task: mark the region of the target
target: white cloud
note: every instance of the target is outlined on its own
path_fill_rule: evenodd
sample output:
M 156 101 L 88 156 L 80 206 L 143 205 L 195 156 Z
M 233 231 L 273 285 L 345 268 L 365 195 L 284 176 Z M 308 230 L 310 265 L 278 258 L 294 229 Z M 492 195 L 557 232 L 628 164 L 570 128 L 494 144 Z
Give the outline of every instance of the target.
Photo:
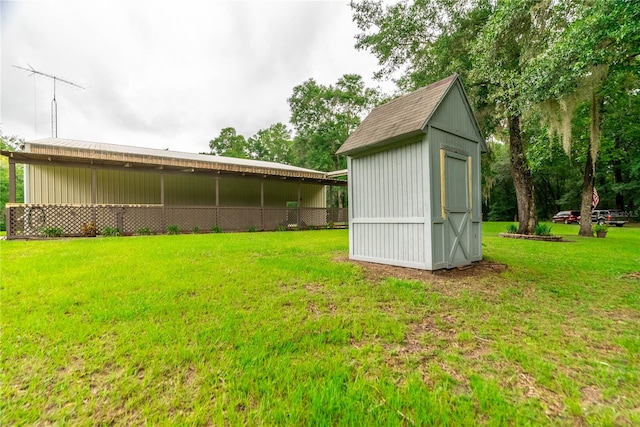
M 2 2 L 1 126 L 3 133 L 34 139 L 50 136 L 50 106 L 53 85 L 49 79 L 28 77 L 28 73 L 11 66 L 31 64 L 35 68 L 86 86 L 85 91 L 58 82 L 57 88 L 58 116 L 58 136 L 62 137 L 196 152 L 207 150 L 209 140 L 217 136 L 222 128 L 231 126 L 246 137 L 277 122 L 288 123 L 289 111 L 287 100 L 295 86 L 312 77 L 322 84 L 333 84 L 342 74 L 359 73 L 373 86 L 372 75 L 377 66 L 373 55 L 353 49 L 357 28 L 351 21 L 351 11 L 346 1 L 216 1 L 212 2 L 122 1 L 77 1 L 55 0 L 47 2 Z

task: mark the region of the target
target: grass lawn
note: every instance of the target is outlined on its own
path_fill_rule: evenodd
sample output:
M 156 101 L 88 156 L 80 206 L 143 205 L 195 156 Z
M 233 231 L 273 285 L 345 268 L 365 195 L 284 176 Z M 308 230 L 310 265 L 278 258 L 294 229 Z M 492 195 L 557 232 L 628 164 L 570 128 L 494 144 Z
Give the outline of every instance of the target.
M 558 243 L 514 240 L 497 237 L 507 226 L 502 223 L 484 223 L 483 250 L 486 261 L 508 264 L 508 270 L 458 277 L 425 274 L 425 280 L 372 279 L 363 266 L 344 261 L 349 248 L 346 230 L 71 239 L 40 241 L 0 241 L 0 312 L 1 340 L 0 425 L 28 424 L 295 425 L 640 425 L 640 228 L 612 228 L 605 239 L 578 238 L 576 225 L 554 225 L 552 229 L 572 242 Z

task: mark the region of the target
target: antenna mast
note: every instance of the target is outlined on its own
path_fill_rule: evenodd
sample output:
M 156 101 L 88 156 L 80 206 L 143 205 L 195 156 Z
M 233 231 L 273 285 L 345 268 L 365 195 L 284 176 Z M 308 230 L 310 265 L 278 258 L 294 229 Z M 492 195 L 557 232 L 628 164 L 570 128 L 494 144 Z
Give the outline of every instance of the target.
M 53 138 L 57 138 L 57 112 L 56 89 L 56 81 L 58 81 L 77 87 L 81 89 L 85 89 L 85 88 L 77 84 L 62 78 L 39 71 L 35 70 L 30 64 L 26 64 L 30 67 L 26 68 L 15 65 L 13 65 L 14 67 L 31 73 L 30 76 L 37 74 L 53 79 L 53 98 L 51 104 L 51 130 Z

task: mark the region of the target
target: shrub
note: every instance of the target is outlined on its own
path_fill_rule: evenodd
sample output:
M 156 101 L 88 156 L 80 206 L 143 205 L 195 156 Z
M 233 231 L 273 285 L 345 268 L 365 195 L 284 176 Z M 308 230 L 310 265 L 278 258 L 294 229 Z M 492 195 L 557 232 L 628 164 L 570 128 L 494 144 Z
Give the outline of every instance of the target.
M 136 234 L 139 235 L 150 235 L 151 233 L 151 229 L 148 227 L 142 227 L 138 229 L 137 228 Z
M 507 233 L 512 234 L 518 234 L 518 226 L 515 224 L 509 224 L 507 227 Z
M 63 232 L 62 228 L 58 227 L 50 226 L 49 227 L 45 227 L 42 229 L 42 233 L 47 237 L 61 237 L 63 233 Z
M 86 236 L 96 236 L 97 232 L 97 230 L 96 226 L 94 222 L 90 222 L 82 225 L 81 230 L 83 235 Z
M 200 233 L 200 228 L 196 226 L 194 228 L 193 226 L 192 232 L 193 234 L 197 234 Z
M 287 231 L 287 227 L 283 224 L 279 224 L 276 228 L 276 231 Z
M 603 224 L 595 224 L 592 229 L 593 234 L 604 233 L 606 233 L 607 232 L 609 227 L 607 225 Z
M 119 228 L 115 227 L 107 227 L 109 226 L 102 228 L 101 234 L 106 237 L 118 237 L 120 236 L 120 232 Z
M 218 226 L 214 226 L 211 228 L 211 232 L 214 233 L 222 233 L 222 229 Z
M 248 227 L 247 231 L 250 232 L 256 232 L 257 230 L 256 226 L 251 225 L 251 226 Z
M 535 228 L 534 231 L 534 235 L 543 236 L 551 236 L 551 231 L 552 227 L 549 225 L 545 223 L 538 223 Z
M 178 225 L 169 225 L 167 228 L 167 234 L 171 235 L 175 235 L 180 233 L 180 229 L 179 229 Z

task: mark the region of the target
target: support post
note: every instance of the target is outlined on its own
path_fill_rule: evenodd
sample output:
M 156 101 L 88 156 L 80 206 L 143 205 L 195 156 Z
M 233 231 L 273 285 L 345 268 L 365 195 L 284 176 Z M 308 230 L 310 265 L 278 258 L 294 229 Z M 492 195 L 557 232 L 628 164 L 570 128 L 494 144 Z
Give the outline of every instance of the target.
M 215 183 L 215 206 L 218 207 L 219 207 L 219 178 L 216 178 Z
M 214 222 L 216 227 L 219 227 L 219 217 L 220 219 L 219 210 L 219 181 L 220 179 L 218 175 L 215 180 L 215 207 L 216 205 L 215 213 L 215 217 Z
M 160 176 L 160 204 L 164 206 L 165 202 L 165 186 L 164 173 L 161 173 Z
M 95 205 L 96 203 L 97 205 L 97 172 L 95 167 L 91 168 L 91 204 Z
M 297 225 L 299 230 L 301 227 L 301 220 L 300 216 L 301 210 L 301 184 L 302 183 L 298 182 L 297 191 Z
M 328 186 L 329 190 L 329 194 L 328 196 L 329 201 L 329 205 L 326 212 L 325 219 L 325 226 L 329 224 L 329 222 L 333 221 L 333 217 L 334 205 L 333 207 L 334 199 L 334 194 L 333 187 L 334 186 L 330 185 Z M 325 197 L 325 203 L 327 198 L 327 197 Z
M 9 158 L 9 203 L 16 203 L 16 174 L 15 161 L 11 158 Z
M 92 222 L 95 228 L 97 226 L 96 222 L 97 220 L 96 206 L 97 202 L 97 172 L 95 167 L 92 167 L 91 170 L 91 212 Z
M 264 232 L 265 227 L 264 226 L 264 180 L 261 180 L 260 185 L 260 196 L 261 216 L 261 228 Z
M 166 231 L 166 223 L 165 200 L 165 184 L 164 173 L 160 173 L 160 195 L 161 213 L 162 211 L 161 220 L 161 230 L 158 230 L 162 233 Z

